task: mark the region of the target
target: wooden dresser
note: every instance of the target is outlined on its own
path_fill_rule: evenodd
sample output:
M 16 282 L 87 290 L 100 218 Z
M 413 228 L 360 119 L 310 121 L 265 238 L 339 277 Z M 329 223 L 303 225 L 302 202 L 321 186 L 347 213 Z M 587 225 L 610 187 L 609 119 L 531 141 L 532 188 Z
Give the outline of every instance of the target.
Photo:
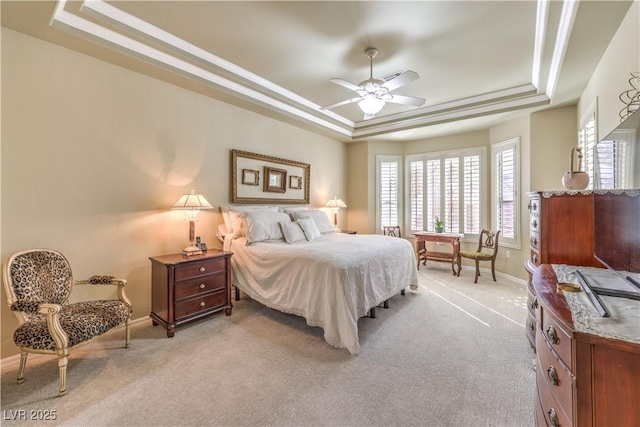
M 570 309 L 562 291 L 557 291 L 557 278 L 551 265 L 543 264 L 533 273 L 533 283 L 537 298 L 536 348 L 538 361 L 536 369 L 537 387 L 537 398 L 535 416 L 537 426 L 611 426 L 620 427 L 640 425 L 640 344 L 615 339 L 611 339 L 575 330 Z
M 528 317 L 526 323 L 526 335 L 531 345 L 535 350 L 535 330 L 537 301 L 532 281 L 532 275 L 537 266 L 543 264 L 564 264 L 600 267 L 601 265 L 593 256 L 593 194 L 589 192 L 569 192 L 556 191 L 552 192 L 528 192 L 529 200 L 528 208 L 530 219 L 530 257 L 525 263 L 525 268 L 529 274 L 528 289 Z
M 186 256 L 179 254 L 167 255 L 149 258 L 152 264 L 152 307 L 150 315 L 154 325 L 161 325 L 166 328 L 168 337 L 174 336 L 176 326 L 195 320 L 219 311 L 225 310 L 227 316 L 231 315 L 232 307 L 230 290 L 231 282 L 230 252 L 210 249 L 202 255 Z

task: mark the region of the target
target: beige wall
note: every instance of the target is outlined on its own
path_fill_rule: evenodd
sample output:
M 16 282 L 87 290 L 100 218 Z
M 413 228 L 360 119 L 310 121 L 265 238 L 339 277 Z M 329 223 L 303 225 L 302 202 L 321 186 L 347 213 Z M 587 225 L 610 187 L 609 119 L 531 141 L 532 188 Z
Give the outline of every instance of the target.
M 128 279 L 128 292 L 133 302 L 135 318 L 147 316 L 150 310 L 150 256 L 179 252 L 188 242 L 188 225 L 181 212 L 168 209 L 180 195 L 193 189 L 203 194 L 214 207 L 229 203 L 230 149 L 238 149 L 311 163 L 311 206 L 322 206 L 330 197 L 345 195 L 346 145 L 336 141 L 226 104 L 7 29 L 2 28 L 2 223 L 1 254 L 3 263 L 13 251 L 36 247 L 57 248 L 69 258 L 76 278 L 85 278 L 93 274 L 111 274 Z M 221 217 L 217 210 L 202 212 L 195 231 L 211 247 L 220 247 L 215 237 Z M 2 357 L 17 353 L 11 337 L 18 322 L 6 306 L 6 295 L 2 290 Z M 82 297 L 81 288 L 77 288 L 76 299 Z M 346 218 L 341 217 L 341 226 L 346 225 Z
M 598 140 L 604 137 L 620 123 L 619 111 L 624 107 L 618 96 L 623 92 L 632 88 L 628 81 L 632 72 L 640 72 L 640 1 L 635 0 L 620 27 L 614 36 L 578 103 L 578 117 L 582 117 L 593 102 L 597 103 Z

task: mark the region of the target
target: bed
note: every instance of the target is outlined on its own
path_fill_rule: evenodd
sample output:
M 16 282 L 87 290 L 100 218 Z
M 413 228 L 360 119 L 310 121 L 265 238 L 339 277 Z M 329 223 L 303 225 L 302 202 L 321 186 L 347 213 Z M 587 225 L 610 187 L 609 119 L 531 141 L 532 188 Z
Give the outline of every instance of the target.
M 413 245 L 405 239 L 380 235 L 355 235 L 336 232 L 323 211 L 302 209 L 287 212 L 262 207 L 262 209 L 226 212 L 233 218 L 224 218 L 229 231 L 224 238 L 224 249 L 234 253 L 231 261 L 234 285 L 253 299 L 271 308 L 304 317 L 308 325 L 323 328 L 325 341 L 336 348 L 344 348 L 354 355 L 359 351 L 358 319 L 380 304 L 404 290 L 408 286 L 416 290 L 418 281 L 416 260 Z

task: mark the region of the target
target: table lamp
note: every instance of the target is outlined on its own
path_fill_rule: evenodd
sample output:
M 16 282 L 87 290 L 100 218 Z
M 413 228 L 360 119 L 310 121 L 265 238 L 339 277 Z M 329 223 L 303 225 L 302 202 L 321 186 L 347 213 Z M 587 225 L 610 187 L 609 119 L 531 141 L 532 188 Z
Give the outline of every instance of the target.
M 325 206 L 333 209 L 334 217 L 334 227 L 336 231 L 340 231 L 337 224 L 337 215 L 340 208 L 346 208 L 347 206 L 342 200 L 336 197 L 334 197 L 334 199 L 329 200 Z
M 189 246 L 183 249 L 182 253 L 187 256 L 201 254 L 202 250 L 195 244 L 195 222 L 201 209 L 211 209 L 213 208 L 207 200 L 201 194 L 195 194 L 194 189 L 188 194 L 182 195 L 176 203 L 172 207 L 172 209 L 180 209 L 184 210 L 189 220 Z

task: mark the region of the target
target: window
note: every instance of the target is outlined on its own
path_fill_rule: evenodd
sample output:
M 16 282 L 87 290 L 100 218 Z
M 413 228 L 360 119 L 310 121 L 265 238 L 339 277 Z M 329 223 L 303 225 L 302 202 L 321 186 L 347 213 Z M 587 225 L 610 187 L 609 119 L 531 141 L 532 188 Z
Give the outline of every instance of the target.
M 492 171 L 492 185 L 494 189 L 492 193 L 493 222 L 492 229 L 501 231 L 500 239 L 501 245 L 519 248 L 519 182 L 518 178 L 519 170 L 519 137 L 510 140 L 492 145 L 493 166 Z
M 580 146 L 583 157 L 584 170 L 589 176 L 589 185 L 587 188 L 592 189 L 595 181 L 594 176 L 594 148 L 596 144 L 596 124 L 595 101 L 589 108 L 584 116 L 581 120 L 578 136 L 579 148 Z M 578 166 L 579 165 L 575 165 L 576 171 Z
M 408 174 L 410 182 L 409 193 L 409 213 L 411 232 L 426 230 L 434 233 L 436 217 L 444 222 L 444 231 L 468 235 L 479 234 L 482 221 L 481 214 L 483 210 L 480 196 L 482 187 L 482 166 L 485 150 L 476 148 L 468 150 L 414 155 L 408 157 Z
M 402 156 L 377 156 L 377 183 L 378 187 L 377 191 L 378 195 L 377 200 L 377 219 L 378 231 L 381 232 L 383 226 L 391 226 L 400 225 L 401 187 L 402 189 L 400 172 Z

